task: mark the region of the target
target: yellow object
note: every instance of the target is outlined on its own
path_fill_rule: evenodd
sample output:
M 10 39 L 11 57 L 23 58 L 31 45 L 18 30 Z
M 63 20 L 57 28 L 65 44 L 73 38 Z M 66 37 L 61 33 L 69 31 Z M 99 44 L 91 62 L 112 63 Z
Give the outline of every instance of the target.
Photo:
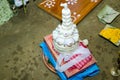
M 100 32 L 100 35 L 109 40 L 115 44 L 119 42 L 120 38 L 120 29 L 112 27 L 108 27 L 104 29 Z

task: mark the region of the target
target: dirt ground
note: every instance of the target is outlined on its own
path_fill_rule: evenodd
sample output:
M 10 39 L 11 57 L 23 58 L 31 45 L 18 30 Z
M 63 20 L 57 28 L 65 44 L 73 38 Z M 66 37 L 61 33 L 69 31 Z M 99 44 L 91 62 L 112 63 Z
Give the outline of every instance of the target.
M 38 4 L 43 0 L 37 0 L 33 2 L 33 0 L 30 0 L 30 1 L 27 6 L 27 12 L 25 15 L 23 9 L 19 9 L 17 15 L 13 17 L 7 22 L 4 24 L 0 26 L 0 80 L 60 80 L 60 79 L 57 75 L 53 73 L 48 69 L 46 67 L 43 62 L 42 57 L 42 51 L 39 45 L 43 40 L 43 37 L 51 33 L 57 26 L 60 22 L 59 20 L 44 11 L 37 7 L 37 3 Z M 97 61 L 97 65 L 98 65 L 100 69 L 100 73 L 93 77 L 88 77 L 83 80 L 120 80 L 120 76 L 118 77 L 114 77 L 110 74 L 110 70 L 113 66 L 118 56 L 118 51 L 120 51 L 120 47 L 117 47 L 108 41 L 99 36 L 98 33 L 106 26 L 98 20 L 97 15 L 100 10 L 106 5 L 110 5 L 112 7 L 116 10 L 120 12 L 120 0 L 103 0 L 100 4 L 91 11 L 81 22 L 77 24 L 80 36 L 81 39 L 85 39 L 85 38 L 89 40 L 89 48 L 92 52 Z M 120 16 L 119 16 L 110 24 L 116 27 L 120 28 Z

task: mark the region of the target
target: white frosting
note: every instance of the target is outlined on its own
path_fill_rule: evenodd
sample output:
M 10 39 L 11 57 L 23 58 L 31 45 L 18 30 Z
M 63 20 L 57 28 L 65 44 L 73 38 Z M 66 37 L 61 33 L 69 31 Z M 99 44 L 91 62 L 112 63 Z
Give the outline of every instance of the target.
M 62 24 L 59 24 L 55 30 L 54 30 L 52 34 L 53 34 L 53 43 L 56 51 L 60 52 L 61 53 L 65 53 L 70 52 L 76 50 L 77 46 L 78 48 L 79 36 L 78 31 L 75 24 L 73 24 L 71 17 L 71 13 L 69 9 L 70 8 L 68 8 L 66 3 L 60 5 L 64 7 L 62 10 Z

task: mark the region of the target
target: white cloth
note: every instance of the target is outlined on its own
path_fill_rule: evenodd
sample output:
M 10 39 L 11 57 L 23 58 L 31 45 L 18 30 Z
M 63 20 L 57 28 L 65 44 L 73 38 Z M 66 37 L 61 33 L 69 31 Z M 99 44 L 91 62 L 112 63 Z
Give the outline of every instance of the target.
M 67 53 L 66 54 L 59 54 L 58 58 L 57 58 L 57 63 L 55 68 L 56 68 L 56 70 L 60 71 L 60 72 L 63 72 L 73 66 L 74 65 L 77 63 L 85 59 L 85 58 L 87 58 L 91 53 L 90 53 L 89 49 L 82 46 L 79 46 L 78 49 L 75 50 L 73 53 L 68 53 L 68 54 Z M 68 62 L 62 65 L 61 64 L 64 59 L 64 61 L 68 61 Z M 76 55 L 76 54 L 79 55 L 73 58 L 73 59 L 70 59 L 72 56 Z M 68 60 L 69 60 L 69 61 Z

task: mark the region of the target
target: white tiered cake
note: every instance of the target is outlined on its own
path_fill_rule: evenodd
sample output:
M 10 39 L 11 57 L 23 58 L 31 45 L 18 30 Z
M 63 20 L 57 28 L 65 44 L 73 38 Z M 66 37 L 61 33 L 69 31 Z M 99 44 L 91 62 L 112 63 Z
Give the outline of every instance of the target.
M 57 28 L 53 31 L 52 36 L 53 34 L 53 43 L 55 50 L 59 52 L 60 53 L 68 53 L 75 50 L 78 46 L 79 40 L 79 36 L 77 28 L 76 30 L 76 26 L 72 21 L 71 16 L 71 12 L 67 6 L 67 3 L 62 4 L 60 5 L 64 7 L 62 10 L 62 24 L 59 24 Z

